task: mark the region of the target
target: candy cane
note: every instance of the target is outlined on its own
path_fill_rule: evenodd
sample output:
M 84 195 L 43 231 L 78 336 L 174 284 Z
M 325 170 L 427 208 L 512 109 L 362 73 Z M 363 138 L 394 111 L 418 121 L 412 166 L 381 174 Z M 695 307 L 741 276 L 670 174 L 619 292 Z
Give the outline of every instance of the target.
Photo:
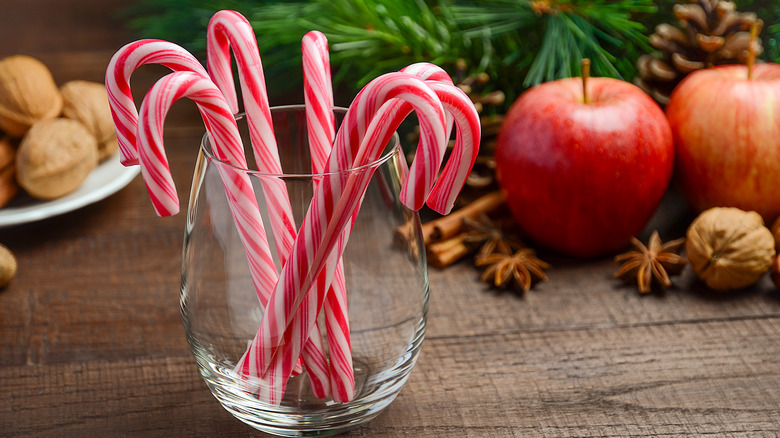
M 222 10 L 213 15 L 209 22 L 207 30 L 207 65 L 211 78 L 224 95 L 234 113 L 239 112 L 230 58 L 231 48 L 235 55 L 246 115 L 250 123 L 250 136 L 258 165 L 258 169 L 264 172 L 282 174 L 265 82 L 264 73 L 255 35 L 251 25 L 246 18 L 236 11 Z
M 321 173 L 325 170 L 328 157 L 330 155 L 335 134 L 335 119 L 333 111 L 333 95 L 327 39 L 323 34 L 317 31 L 309 31 L 302 40 L 303 82 L 311 160 L 313 173 Z M 341 257 L 339 258 L 331 288 L 327 293 L 323 311 L 329 348 L 329 359 L 330 380 L 333 400 L 337 402 L 349 402 L 354 396 L 354 373 L 352 361 L 346 288 Z
M 335 133 L 335 117 L 332 109 L 334 100 L 331 79 L 327 38 L 321 33 L 317 31 L 311 31 L 304 35 L 302 43 L 303 80 L 306 109 L 308 136 L 311 153 L 312 169 L 314 173 L 321 173 L 324 169 L 331 150 Z
M 456 128 L 456 139 L 452 152 L 427 199 L 427 205 L 435 211 L 447 214 L 452 210 L 456 199 L 474 165 L 478 154 L 481 135 L 481 128 L 479 116 L 473 103 L 466 93 L 454 86 L 441 82 L 429 82 L 428 84 L 440 99 L 447 113 L 453 118 Z
M 208 134 L 213 146 L 214 155 L 220 160 L 238 168 L 246 168 L 246 162 L 236 123 L 221 93 L 207 77 L 191 72 L 177 72 L 165 76 L 154 85 L 143 100 L 138 127 L 138 152 L 143 176 L 151 198 L 177 197 L 163 143 L 163 126 L 168 110 L 176 100 L 186 97 L 196 102 L 205 122 Z M 259 296 L 263 299 L 263 292 L 276 283 L 277 277 L 252 185 L 247 174 L 221 164 L 218 168 L 223 181 L 231 213 L 245 249 L 254 285 Z
M 238 12 L 223 10 L 213 15 L 207 29 L 207 62 L 210 74 L 215 83 L 225 96 L 233 111 L 237 113 L 237 102 L 230 57 L 231 49 L 235 55 L 253 150 L 259 171 L 274 174 L 283 174 L 280 162 L 266 90 L 262 64 L 254 32 L 248 20 Z M 284 181 L 265 177 L 262 181 L 262 187 L 269 205 L 268 212 L 279 258 L 282 264 L 286 263 L 296 234 L 295 223 Z M 303 351 L 303 360 L 308 370 L 313 392 L 317 397 L 324 398 L 330 393 L 330 378 L 321 338 L 313 335 Z M 260 376 L 254 368 L 251 346 L 240 359 L 235 370 L 248 378 Z M 286 382 L 274 381 L 277 388 L 283 389 Z
M 452 85 L 442 82 L 425 81 L 440 99 L 449 119 L 454 122 L 457 130 L 455 144 L 449 158 L 430 193 L 426 196 L 424 201 L 434 210 L 446 215 L 452 209 L 458 194 L 462 188 L 476 160 L 478 154 L 481 132 L 479 117 L 475 107 L 468 96 L 460 89 Z M 404 119 L 412 110 L 406 102 L 395 106 L 387 106 L 382 109 L 387 111 L 386 117 L 391 120 L 387 126 L 396 127 L 401 123 L 397 119 Z M 377 142 L 387 141 L 393 132 L 386 128 L 385 132 L 380 132 L 380 138 Z M 374 156 L 356 158 L 357 163 L 362 163 L 378 158 Z
M 135 105 L 130 87 L 130 78 L 133 72 L 139 67 L 146 64 L 161 64 L 175 71 L 192 71 L 207 76 L 207 72 L 199 62 L 189 52 L 177 45 L 166 41 L 151 39 L 144 39 L 129 43 L 117 51 L 108 64 L 105 79 L 110 107 L 116 130 L 120 153 L 120 160 L 123 165 L 128 166 L 138 164 L 138 155 L 136 147 L 136 137 L 138 118 L 138 112 Z
M 405 67 L 399 71 L 407 73 L 424 80 L 441 82 L 452 85 L 453 83 L 452 79 L 447 72 L 438 65 L 427 62 L 418 62 Z
M 448 120 L 447 132 L 452 121 L 457 122 L 458 130 L 455 145 L 452 153 L 427 199 L 428 205 L 436 211 L 445 214 L 451 211 L 456 198 L 477 158 L 481 131 L 478 113 L 470 99 L 463 91 L 453 85 L 451 78 L 444 70 L 433 64 L 423 62 L 410 65 L 401 70 L 424 80 L 434 90 L 444 106 Z M 341 155 L 332 162 L 337 166 L 354 166 L 356 161 L 363 163 L 369 162 L 376 158 L 349 159 L 355 155 L 365 131 L 365 123 L 373 109 L 363 107 L 363 113 L 356 112 L 347 116 L 342 124 L 352 128 L 339 131 L 338 143 L 348 143 L 337 146 L 337 152 L 350 151 L 350 153 Z M 382 106 L 379 116 L 389 118 L 388 124 L 383 137 L 378 142 L 387 142 L 400 124 L 412 110 L 410 104 L 400 101 Z M 421 207 L 421 201 L 408 201 L 412 209 Z
M 357 152 L 368 125 L 375 114 L 376 107 L 365 107 L 350 112 L 343 120 L 342 126 L 337 135 L 336 142 L 340 144 L 336 149 L 337 158 L 329 160 L 329 171 L 352 167 L 354 162 L 354 157 Z M 425 62 L 420 62 L 405 67 L 400 71 L 426 81 L 435 81 L 452 84 L 452 79 L 441 67 Z M 403 106 L 403 101 L 398 100 L 390 102 L 380 110 L 384 112 L 376 115 L 380 117 L 389 117 L 393 124 L 399 123 L 406 118 L 411 109 L 408 105 Z M 387 137 L 388 141 L 393 132 L 389 132 Z M 362 100 L 356 97 L 355 102 Z
M 153 199 L 160 198 L 159 193 L 176 196 L 175 187 L 172 180 L 162 142 L 162 132 L 165 116 L 173 102 L 185 96 L 196 102 L 205 121 L 210 138 L 214 145 L 214 156 L 231 166 L 218 166 L 226 192 L 232 215 L 246 252 L 254 285 L 261 303 L 265 305 L 268 299 L 268 292 L 272 290 L 278 279 L 274 266 L 254 192 L 248 175 L 233 168 L 246 168 L 246 163 L 235 119 L 227 106 L 222 94 L 208 78 L 191 72 L 182 72 L 168 75 L 156 83 L 142 103 L 138 135 L 139 142 L 138 149 L 143 175 Z M 324 356 L 312 358 L 323 362 L 309 366 L 325 369 Z
M 307 105 L 307 117 L 314 172 L 322 171 L 325 159 L 330 152 L 333 139 L 332 91 L 330 84 L 327 42 L 325 36 L 315 30 L 305 35 L 302 43 L 304 82 L 304 95 Z M 336 295 L 329 292 L 325 300 L 324 310 L 329 343 L 331 347 L 331 385 L 334 401 L 345 402 L 351 400 L 354 395 L 354 374 L 352 368 L 348 324 L 336 324 L 339 320 L 348 322 L 346 302 L 346 294 Z M 445 71 L 436 65 L 428 63 L 418 63 L 401 70 L 425 80 L 435 80 L 452 83 L 451 79 Z M 340 288 L 339 281 L 343 267 L 336 265 L 335 289 L 345 291 Z M 339 318 L 335 316 L 335 312 L 342 312 L 345 316 Z M 314 163 L 322 163 L 320 168 Z
M 275 353 L 294 358 L 300 350 L 302 343 L 301 339 L 293 339 L 294 335 L 307 332 L 317 315 L 308 309 L 321 307 L 324 296 L 320 287 L 312 290 L 320 293 L 306 293 L 313 282 L 330 285 L 335 269 L 335 262 L 343 249 L 338 243 L 347 241 L 338 237 L 344 232 L 348 236 L 350 230 L 347 226 L 374 172 L 370 168 L 360 172 L 344 172 L 324 179 L 316 189 L 315 194 L 294 246 L 289 262 L 283 267 L 279 282 L 269 302 L 257 336 L 261 347 L 258 356 L 259 366 L 267 368 Z M 441 162 L 446 144 L 444 111 L 435 93 L 423 82 L 406 73 L 389 73 L 374 80 L 367 85 L 350 108 L 348 115 L 361 97 L 377 108 L 385 101 L 398 97 L 407 100 L 414 107 L 421 125 L 421 134 L 417 160 L 424 156 L 436 170 Z M 407 184 L 431 185 L 432 181 L 422 179 L 408 180 Z M 286 330 L 292 320 L 304 326 L 298 330 Z M 370 128 L 376 130 L 384 122 L 373 120 Z M 385 145 L 371 144 L 365 148 L 383 149 Z M 317 305 L 311 305 L 308 300 L 313 300 Z M 415 189 L 425 191 L 430 188 Z M 284 377 L 290 374 L 285 370 Z
M 439 66 L 425 62 L 420 62 L 408 66 L 401 70 L 425 80 L 437 94 L 442 102 L 448 117 L 448 124 L 447 133 L 451 128 L 451 122 L 457 125 L 456 140 L 453 150 L 427 200 L 427 204 L 434 210 L 445 214 L 452 210 L 457 196 L 464 184 L 477 158 L 481 134 L 481 126 L 478 114 L 474 105 L 466 93 L 454 85 L 450 76 Z
M 434 188 L 438 188 L 438 194 L 442 196 L 443 202 L 438 201 L 434 203 L 451 204 L 474 163 L 478 149 L 481 131 L 477 112 L 472 102 L 465 93 L 448 83 L 430 81 L 425 83 L 441 98 L 448 115 L 456 122 L 457 132 L 456 144 L 450 158 Z M 398 100 L 389 99 L 387 103 L 382 104 L 362 140 L 358 158 L 353 165 L 360 166 L 377 159 L 382 151 L 382 147 L 401 122 L 398 118 Z M 367 171 L 365 175 L 357 176 L 347 184 L 343 196 L 355 202 L 348 209 L 356 211 L 371 177 Z M 336 254 L 341 254 L 352 225 L 348 223 L 336 246 Z M 292 327 L 306 322 L 297 314 L 292 321 Z M 285 337 L 285 348 L 293 344 Z M 407 115 L 403 108 L 399 108 L 401 114 Z M 330 160 L 338 160 L 335 154 Z M 317 280 L 322 281 L 322 274 Z M 357 194 L 351 198 L 350 193 Z M 405 106 L 410 104 L 401 101 Z M 435 195 L 432 190 L 430 196 Z M 357 107 L 353 104 L 350 108 Z
M 372 148 L 360 149 L 361 140 L 364 136 L 368 126 L 383 104 L 389 103 L 385 111 L 399 114 L 397 102 L 388 102 L 393 98 L 381 92 L 377 93 L 373 90 L 382 90 L 381 86 L 367 87 L 359 92 L 345 116 L 336 138 L 333 161 L 329 161 L 329 170 L 350 168 L 356 162 L 371 162 L 358 156 L 372 150 Z M 430 146 L 422 148 L 418 147 L 416 155 L 408 176 L 410 182 L 404 185 L 401 194 L 401 199 L 403 203 L 413 210 L 418 210 L 423 206 L 425 199 L 432 186 L 438 172 L 438 164 L 434 165 L 437 161 L 441 163 L 441 152 Z M 403 73 L 391 73 L 378 77 L 375 81 L 381 78 L 388 78 L 392 75 L 399 74 L 414 78 L 411 74 Z M 405 116 L 392 119 L 400 122 Z

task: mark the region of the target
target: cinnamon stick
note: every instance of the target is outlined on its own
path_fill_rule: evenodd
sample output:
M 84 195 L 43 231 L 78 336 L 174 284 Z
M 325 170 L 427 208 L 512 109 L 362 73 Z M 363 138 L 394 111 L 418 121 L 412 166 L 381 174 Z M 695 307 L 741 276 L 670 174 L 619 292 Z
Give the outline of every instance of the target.
M 437 268 L 442 269 L 458 261 L 470 253 L 470 249 L 465 245 L 464 240 L 465 232 L 455 236 L 427 245 L 426 250 L 429 264 Z
M 488 214 L 494 211 L 502 205 L 504 201 L 504 196 L 499 190 L 485 195 L 479 198 L 462 208 L 454 211 L 447 215 L 423 224 L 421 228 L 424 242 L 426 246 L 432 243 L 446 239 L 459 233 L 463 225 L 463 219 L 468 218 L 475 219 L 482 213 Z M 405 226 L 397 229 L 396 234 L 405 241 L 409 239 L 410 228 Z

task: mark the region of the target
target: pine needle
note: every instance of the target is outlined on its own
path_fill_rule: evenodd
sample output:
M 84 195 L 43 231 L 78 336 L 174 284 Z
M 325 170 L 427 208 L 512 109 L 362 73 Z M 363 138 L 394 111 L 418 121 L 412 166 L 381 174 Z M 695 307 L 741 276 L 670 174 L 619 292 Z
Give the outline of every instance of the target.
M 487 72 L 491 79 L 490 88 L 504 90 L 508 106 L 525 88 L 541 82 L 579 74 L 580 58 L 592 58 L 594 75 L 633 78 L 636 54 L 649 51 L 645 28 L 640 19 L 656 11 L 653 0 L 500 0 L 478 1 L 448 0 L 313 0 L 282 1 L 213 0 L 140 0 L 140 5 L 126 11 L 130 24 L 145 37 L 163 38 L 180 44 L 202 56 L 205 51 L 205 28 L 210 16 L 218 10 L 228 8 L 238 10 L 250 20 L 257 35 L 267 79 L 272 93 L 280 82 L 273 77 L 282 77 L 287 88 L 299 87 L 301 78 L 300 39 L 308 30 L 316 29 L 328 36 L 335 81 L 356 90 L 374 77 L 418 61 L 433 62 L 454 73 L 457 59 L 465 59 L 470 73 Z

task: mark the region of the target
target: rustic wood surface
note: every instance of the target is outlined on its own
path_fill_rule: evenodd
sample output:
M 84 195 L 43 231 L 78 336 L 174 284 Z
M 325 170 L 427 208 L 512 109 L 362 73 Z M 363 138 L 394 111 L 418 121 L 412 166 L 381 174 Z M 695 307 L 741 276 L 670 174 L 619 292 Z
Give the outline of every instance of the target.
M 610 278 L 616 267 L 610 258 L 584 262 L 550 257 L 549 281 L 522 295 L 485 289 L 468 263 L 431 273 L 431 308 L 428 332 L 420 359 L 401 395 L 378 419 L 345 435 L 378 437 L 659 436 L 778 436 L 780 432 L 780 295 L 767 278 L 748 290 L 720 296 L 705 292 L 687 271 L 667 293 L 642 296 Z M 184 337 L 178 306 L 179 272 L 184 216 L 161 219 L 155 217 L 140 177 L 123 190 L 101 202 L 55 218 L 0 230 L 0 241 L 15 252 L 20 266 L 16 278 L 0 295 L 0 436 L 266 436 L 233 419 L 214 399 L 199 376 Z M 20 52 L 37 56 L 49 65 L 59 83 L 75 78 L 101 80 L 110 55 L 131 38 L 116 15 L 123 2 L 94 0 L 2 2 L 0 6 L 0 57 Z M 201 129 L 192 104 L 176 105 L 165 133 L 173 173 L 183 197 L 187 195 Z M 678 234 L 690 216 L 678 198 L 669 197 L 652 225 Z M 157 71 L 149 69 L 134 84 L 151 83 Z

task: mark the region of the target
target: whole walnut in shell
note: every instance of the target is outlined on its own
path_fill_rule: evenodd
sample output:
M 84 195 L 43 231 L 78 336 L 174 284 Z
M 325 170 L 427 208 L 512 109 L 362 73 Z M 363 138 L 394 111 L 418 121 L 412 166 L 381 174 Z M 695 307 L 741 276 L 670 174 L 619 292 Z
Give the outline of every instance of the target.
M 687 231 L 686 250 L 689 261 L 694 272 L 711 289 L 718 291 L 726 291 L 744 288 L 757 282 L 769 269 L 775 257 L 774 238 L 759 214 L 755 212 L 748 212 L 735 208 L 716 207 L 704 211 L 691 224 Z
M 92 134 L 98 142 L 99 156 L 100 162 L 118 150 L 118 146 L 106 88 L 102 83 L 79 80 L 75 80 L 65 83 L 60 89 L 63 99 L 62 116 L 81 122 Z
M 48 68 L 40 61 L 29 56 L 21 55 L 15 55 L 0 60 L 0 128 L 8 134 L 17 138 L 22 137 L 33 124 L 38 121 L 57 117 L 60 113 L 62 108 L 62 96 Z
M 13 278 L 16 274 L 17 270 L 17 261 L 13 253 L 4 245 L 0 244 L 0 287 L 5 287 Z
M 93 135 L 79 122 L 64 118 L 57 118 L 39 122 L 33 125 L 20 144 L 16 156 L 17 180 L 20 186 L 33 197 L 46 200 L 58 198 L 78 188 L 97 164 L 97 142 Z

